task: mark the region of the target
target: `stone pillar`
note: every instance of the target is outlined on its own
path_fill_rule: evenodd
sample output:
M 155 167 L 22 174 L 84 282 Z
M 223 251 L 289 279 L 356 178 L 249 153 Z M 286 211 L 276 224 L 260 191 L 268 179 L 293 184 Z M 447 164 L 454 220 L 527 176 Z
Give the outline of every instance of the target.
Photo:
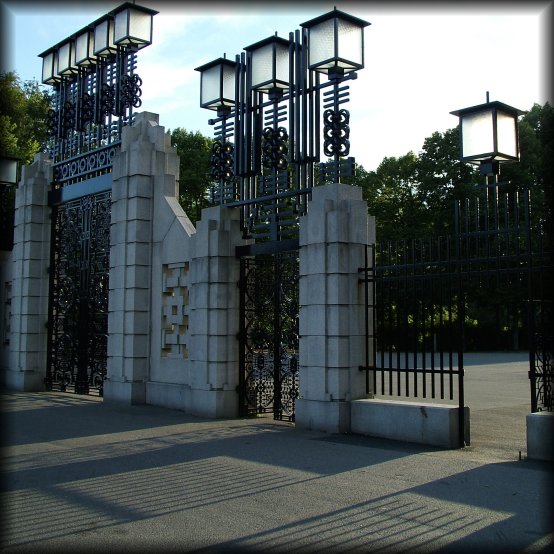
M 238 209 L 218 206 L 203 210 L 201 220 L 197 225 L 197 232 L 192 238 L 190 274 L 190 324 L 191 402 L 190 413 L 211 417 L 236 417 L 238 413 L 238 398 L 237 394 L 239 351 L 238 344 L 240 294 L 238 285 L 240 274 L 240 261 L 235 256 L 235 247 L 244 243 L 240 228 L 240 213 Z
M 364 264 L 365 249 L 372 241 L 374 233 L 374 222 L 367 212 L 367 207 L 360 188 L 341 184 L 332 184 L 314 188 L 307 215 L 300 221 L 300 276 L 299 289 L 300 365 L 299 370 L 300 396 L 297 402 L 295 419 L 297 427 L 337 433 L 350 431 L 350 401 L 366 397 L 365 373 L 359 369 L 365 362 L 365 304 L 364 287 L 359 270 Z
M 9 370 L 5 372 L 4 381 L 8 388 L 23 391 L 31 391 L 44 390 L 47 361 L 49 275 L 51 222 L 50 217 L 51 210 L 48 205 L 48 192 L 52 177 L 52 164 L 45 154 L 38 154 L 31 165 L 23 167 L 21 181 L 16 192 L 15 209 L 15 221 L 12 274 Z
M 178 172 L 178 158 L 163 127 L 158 125 L 158 115 L 146 112 L 136 115 L 134 125 L 124 128 L 120 152 L 115 157 L 113 167 L 109 296 L 107 377 L 104 388 L 104 400 L 135 404 L 145 402 L 146 381 L 148 380 L 151 339 L 150 323 L 151 313 L 151 274 L 155 195 L 155 188 L 163 190 L 168 180 L 173 182 Z

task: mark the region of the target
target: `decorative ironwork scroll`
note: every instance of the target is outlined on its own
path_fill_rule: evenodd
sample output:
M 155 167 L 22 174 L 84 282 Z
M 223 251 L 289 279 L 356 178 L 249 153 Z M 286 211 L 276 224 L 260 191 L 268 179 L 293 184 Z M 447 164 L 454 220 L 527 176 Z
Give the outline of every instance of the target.
M 49 153 L 54 162 L 55 180 L 53 185 L 57 188 L 70 185 L 86 178 L 110 171 L 111 164 L 91 169 L 91 174 L 59 171 L 58 168 L 76 160 L 80 164 L 79 158 L 88 158 L 94 150 L 119 146 L 123 127 L 130 124 L 133 118 L 133 110 L 141 106 L 142 80 L 136 72 L 136 52 L 131 49 L 120 48 L 114 54 L 85 69 L 81 68 L 78 74 L 61 78 L 60 82 L 55 84 L 51 110 L 49 110 L 47 123 L 50 134 Z
M 54 249 L 50 301 L 50 334 L 47 376 L 45 382 L 49 389 L 72 390 L 78 393 L 88 393 L 92 388 L 102 395 L 104 378 L 106 374 L 110 231 L 111 193 L 105 192 L 64 203 L 55 210 L 54 221 Z
M 259 413 L 273 413 L 274 419 L 294 421 L 295 403 L 298 396 L 298 258 L 297 251 L 253 258 L 241 258 L 241 286 L 242 290 L 241 307 L 241 362 L 239 392 L 241 414 L 245 415 Z
M 340 170 L 346 167 L 342 163 L 350 151 L 349 132 L 349 112 L 340 106 L 349 100 L 346 82 L 356 78 L 355 71 L 336 75 L 324 82 L 320 82 L 320 74 L 308 70 L 307 28 L 289 34 L 289 68 L 296 68 L 291 73 L 289 88 L 269 95 L 250 89 L 252 65 L 249 51 L 236 57 L 236 100 L 234 108 L 219 113 L 218 117 L 209 121 L 216 128 L 211 175 L 213 182 L 211 193 L 211 202 L 241 207 L 243 235 L 258 242 L 289 240 L 298 236 L 298 218 L 306 212 L 309 196 L 314 186 L 325 183 L 332 176 L 337 182 L 353 173 Z M 317 171 L 319 164 L 331 164 L 327 171 Z M 333 159 L 327 161 L 321 160 L 321 153 Z M 349 157 L 349 164 L 354 164 L 354 159 Z

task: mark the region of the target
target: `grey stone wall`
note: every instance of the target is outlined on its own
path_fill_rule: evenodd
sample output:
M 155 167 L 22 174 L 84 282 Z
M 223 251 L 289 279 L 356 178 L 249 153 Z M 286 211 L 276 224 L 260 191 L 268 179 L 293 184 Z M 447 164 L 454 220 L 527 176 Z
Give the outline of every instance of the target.
M 52 176 L 52 165 L 44 154 L 38 154 L 31 165 L 23 167 L 21 181 L 16 191 L 15 212 L 14 246 L 11 258 L 11 311 L 9 341 L 9 355 L 8 370 L 3 372 L 4 383 L 8 388 L 25 391 L 43 390 L 46 371 L 47 351 L 48 291 L 49 282 L 48 271 L 50 260 L 50 209 L 48 205 L 48 191 Z
M 178 203 L 179 160 L 156 114 L 140 113 L 133 126 L 124 130 L 121 151 L 116 157 L 113 170 L 108 356 L 108 374 L 104 391 L 104 400 L 131 403 L 145 403 L 181 409 L 189 413 L 212 417 L 231 417 L 237 414 L 238 353 L 239 261 L 235 257 L 235 247 L 242 242 L 238 210 L 221 207 L 205 209 L 196 230 Z
M 299 285 L 300 321 L 300 397 L 296 404 L 296 426 L 333 432 L 350 432 L 350 401 L 366 397 L 365 373 L 358 369 L 365 364 L 365 303 L 364 288 L 359 270 L 363 266 L 365 249 L 374 241 L 374 219 L 367 214 L 367 203 L 363 200 L 361 188 L 340 184 L 331 184 L 313 189 L 308 212 L 300 221 L 300 281 Z

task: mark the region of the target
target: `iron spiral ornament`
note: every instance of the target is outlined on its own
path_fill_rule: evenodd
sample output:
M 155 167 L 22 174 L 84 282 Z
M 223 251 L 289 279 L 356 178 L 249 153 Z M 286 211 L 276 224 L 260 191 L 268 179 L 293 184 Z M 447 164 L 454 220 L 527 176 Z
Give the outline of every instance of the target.
M 75 124 L 75 117 L 76 113 L 74 104 L 67 100 L 64 104 L 62 112 L 62 124 L 63 134 L 66 135 L 70 130 L 74 128 Z
M 107 116 L 115 113 L 115 89 L 114 85 L 103 84 L 101 89 L 100 104 L 100 110 L 102 115 Z
M 262 139 L 262 165 L 267 168 L 272 168 L 276 170 L 285 170 L 288 165 L 287 157 L 288 151 L 287 141 L 288 139 L 288 133 L 284 127 L 273 128 L 269 126 L 263 130 Z
M 81 105 L 79 126 L 79 130 L 83 131 L 86 127 L 86 125 L 93 122 L 94 114 L 94 103 L 95 99 L 93 95 L 86 93 L 85 92 L 81 98 Z
M 338 156 L 348 156 L 350 149 L 350 143 L 349 139 L 350 133 L 349 121 L 350 115 L 346 109 L 336 110 L 328 109 L 323 113 L 324 127 L 323 131 L 324 137 L 324 154 L 329 157 Z
M 234 146 L 229 142 L 214 141 L 212 146 L 211 165 L 211 176 L 215 179 L 220 181 L 229 182 L 234 178 L 233 163 Z
M 121 79 L 121 94 L 120 98 L 122 110 L 131 107 L 137 108 L 142 105 L 142 101 L 140 98 L 142 94 L 141 85 L 142 87 L 142 79 L 136 74 L 130 75 L 123 75 Z
M 57 137 L 58 132 L 58 128 L 59 112 L 53 109 L 49 109 L 47 115 L 47 123 L 46 121 L 48 132 L 51 137 Z

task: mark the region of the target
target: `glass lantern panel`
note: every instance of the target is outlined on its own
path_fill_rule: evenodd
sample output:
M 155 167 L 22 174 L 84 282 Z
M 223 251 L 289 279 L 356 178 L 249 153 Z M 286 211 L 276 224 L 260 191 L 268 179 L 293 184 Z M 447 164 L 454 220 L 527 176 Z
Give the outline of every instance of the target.
M 95 57 L 93 52 L 94 50 L 94 38 L 93 33 L 88 31 L 78 36 L 75 42 L 75 63 L 85 65 L 90 65 Z
M 13 159 L 0 157 L 0 183 L 15 184 L 17 180 L 17 160 Z
M 151 33 L 152 29 L 152 15 L 136 10 L 130 9 L 130 27 L 129 34 L 134 39 L 133 42 L 138 42 L 146 44 L 150 44 L 152 41 Z
M 58 70 L 60 74 L 68 74 L 72 72 L 73 66 L 73 45 L 71 42 L 67 42 L 58 49 Z
M 330 58 L 336 57 L 334 35 L 334 19 L 329 19 L 311 28 L 309 32 L 309 63 L 310 67 L 317 66 Z
M 54 64 L 55 52 L 52 52 L 43 58 L 42 82 L 47 84 L 50 82 L 57 72 L 57 68 L 55 68 Z
M 276 52 L 276 79 L 285 83 L 289 84 L 289 49 L 287 46 L 278 44 Z M 277 86 L 283 87 L 286 86 L 282 83 L 277 83 Z
M 516 118 L 513 116 L 500 111 L 497 111 L 497 131 L 498 151 L 503 154 L 516 158 L 518 156 L 516 136 L 517 128 Z
M 113 21 L 109 20 L 105 20 L 97 25 L 95 28 L 94 37 L 94 54 L 99 55 L 107 55 L 112 51 L 114 46 L 113 41 Z
M 235 98 L 235 68 L 228 65 L 223 65 L 223 98 L 231 102 L 225 102 L 225 105 L 234 104 Z
M 256 87 L 262 83 L 274 80 L 273 71 L 273 44 L 268 44 L 263 46 L 252 52 L 252 86 Z
M 220 66 L 214 66 L 202 72 L 201 77 L 201 106 L 214 101 L 220 97 Z
M 461 118 L 462 132 L 462 157 L 478 156 L 481 154 L 488 154 L 494 151 L 493 127 L 492 112 L 488 110 L 466 115 Z
M 129 36 L 129 8 L 120 12 L 115 15 L 115 22 L 114 43 L 118 43 L 126 40 Z
M 362 36 L 363 30 L 357 25 L 339 18 L 338 23 L 338 44 L 339 56 L 342 61 L 341 66 L 355 68 L 363 66 L 363 57 Z

